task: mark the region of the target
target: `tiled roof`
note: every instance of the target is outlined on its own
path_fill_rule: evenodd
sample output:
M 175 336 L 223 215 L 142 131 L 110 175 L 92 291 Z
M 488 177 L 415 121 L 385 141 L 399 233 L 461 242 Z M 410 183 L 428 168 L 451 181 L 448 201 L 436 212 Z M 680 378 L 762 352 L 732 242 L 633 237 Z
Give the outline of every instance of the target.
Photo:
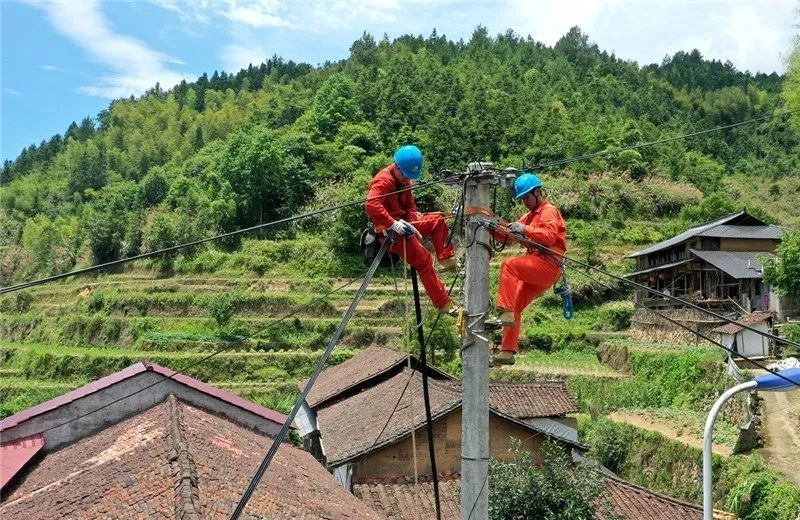
M 682 233 L 673 237 L 626 256 L 628 258 L 633 258 L 675 246 L 696 236 L 724 237 L 729 238 L 778 238 L 783 231 L 781 227 L 769 225 L 744 211 L 740 211 L 700 226 L 693 227 Z M 742 224 L 746 222 L 751 225 Z
M 436 517 L 435 501 L 432 481 L 425 477 L 419 479 L 419 484 L 415 488 L 413 478 L 402 477 L 391 479 L 373 479 L 354 484 L 353 492 L 356 497 L 369 503 L 374 510 L 383 515 L 389 520 L 429 520 Z M 460 509 L 460 475 L 440 475 L 439 480 L 440 507 L 442 520 L 461 520 Z
M 0 443 L 0 490 L 2 490 L 21 469 L 44 447 L 45 443 L 44 436 L 40 434 L 30 436 L 18 439 L 13 441 Z
M 318 411 L 317 420 L 328 464 L 335 466 L 401 439 L 415 429 L 423 426 L 426 420 L 423 402 L 422 375 L 406 368 L 400 373 L 357 394 L 325 407 Z M 461 407 L 462 397 L 460 383 L 452 381 L 440 381 L 429 378 L 429 392 L 431 404 L 431 413 L 434 420 Z M 519 402 L 513 397 L 509 399 L 500 398 L 501 404 L 508 408 L 495 407 L 494 398 L 490 403 L 490 412 L 532 431 L 541 432 L 537 427 L 521 422 L 522 418 L 509 413 L 515 410 L 523 415 L 533 411 L 537 406 Z M 558 409 L 573 408 L 574 402 L 565 403 L 558 404 Z M 411 409 L 412 396 L 414 414 L 412 420 Z M 576 447 L 584 448 L 580 443 L 573 442 Z M 564 396 L 559 394 L 559 400 L 563 402 Z M 396 404 L 398 409 L 391 414 Z
M 690 249 L 691 253 L 701 259 L 731 276 L 736 279 L 761 279 L 763 275 L 763 267 L 761 262 L 761 258 L 776 258 L 773 254 L 764 252 L 730 251 L 709 251 Z
M 624 520 L 699 520 L 703 517 L 701 507 L 650 491 L 615 477 L 605 477 L 605 485 L 613 512 Z M 406 479 L 389 479 L 382 481 L 373 479 L 367 482 L 354 484 L 354 495 L 372 504 L 373 509 L 391 520 L 421 520 L 430 518 L 433 511 L 433 496 L 432 485 L 427 482 L 416 487 Z M 460 481 L 458 476 L 440 481 L 440 493 L 443 519 L 455 520 L 460 518 Z M 725 515 L 715 514 L 714 519 L 731 518 Z
M 355 395 L 319 410 L 317 419 L 328 464 L 335 465 L 388 444 L 410 433 L 412 425 L 419 427 L 425 422 L 425 416 L 422 395 L 422 378 L 419 372 L 405 369 L 401 373 Z M 429 390 L 432 417 L 436 418 L 457 408 L 461 402 L 461 394 L 453 389 L 429 379 Z M 413 397 L 416 404 L 412 420 L 410 401 Z M 399 400 L 399 406 L 392 416 L 392 411 Z
M 696 236 L 727 238 L 759 239 L 776 240 L 780 239 L 784 232 L 783 228 L 773 225 L 730 225 L 722 224 L 710 228 L 697 234 Z
M 338 365 L 328 368 L 320 374 L 310 392 L 306 401 L 311 408 L 316 408 L 346 391 L 381 375 L 392 371 L 407 363 L 408 353 L 381 346 L 373 345 L 363 350 L 353 357 Z M 428 365 L 429 375 L 439 379 L 451 379 L 450 375 Z M 418 366 L 418 358 L 412 354 L 412 366 Z M 302 392 L 308 380 L 304 380 L 298 385 Z
M 610 476 L 605 476 L 605 484 L 614 513 L 626 520 L 654 520 L 659 519 L 682 520 L 698 520 L 702 518 L 702 508 L 697 505 L 675 499 L 646 489 L 626 481 Z
M 336 366 L 328 368 L 319 375 L 306 400 L 309 405 L 313 408 L 327 400 L 350 388 L 390 370 L 406 361 L 408 354 L 388 348 L 379 346 L 370 346 L 355 356 Z M 301 391 L 306 387 L 307 379 L 299 384 Z
M 490 382 L 489 389 L 490 405 L 505 414 L 518 419 L 526 419 L 563 416 L 568 413 L 579 412 L 579 407 L 567 390 L 564 382 L 556 381 L 554 382 L 516 383 L 500 382 Z M 461 393 L 461 381 L 439 383 L 449 385 Z
M 271 443 L 272 439 L 226 419 L 184 403 L 170 396 L 166 402 L 55 452 L 46 455 L 5 498 L 0 508 L 0 516 L 10 519 L 171 518 L 189 519 L 229 517 Z M 284 443 L 246 508 L 243 518 L 367 519 L 380 517 L 338 485 L 331 475 L 309 454 Z
M 235 395 L 192 378 L 183 374 L 177 374 L 172 370 L 147 361 L 143 361 L 134 364 L 120 371 L 104 377 L 77 389 L 3 419 L 0 423 L 0 431 L 13 427 L 38 415 L 45 413 L 102 390 L 142 373 L 149 371 L 157 373 L 208 395 L 219 399 L 239 408 L 246 410 L 261 417 L 281 425 L 285 422 L 286 416 Z
M 760 311 L 756 311 L 742 318 L 735 320 L 739 323 L 751 326 L 767 320 L 773 317 L 772 312 Z M 745 328 L 735 323 L 728 323 L 713 329 L 710 331 L 722 334 L 736 334 Z

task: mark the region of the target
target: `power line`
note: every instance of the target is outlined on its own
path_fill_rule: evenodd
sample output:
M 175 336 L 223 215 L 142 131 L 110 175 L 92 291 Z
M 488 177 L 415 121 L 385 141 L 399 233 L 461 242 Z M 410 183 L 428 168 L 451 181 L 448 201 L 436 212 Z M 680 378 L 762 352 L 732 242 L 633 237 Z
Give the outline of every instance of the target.
M 763 116 L 727 125 L 720 126 L 691 133 L 632 145 L 599 152 L 590 153 L 570 158 L 536 164 L 533 168 L 544 169 L 571 163 L 619 153 L 623 152 L 676 141 L 690 138 L 753 123 L 800 112 L 800 109 L 794 109 Z
M 548 254 L 556 256 L 570 262 L 598 272 L 609 277 L 655 294 L 659 294 L 664 297 L 713 316 L 728 323 L 737 325 L 765 337 L 799 347 L 799 344 L 786 338 L 779 337 L 772 334 L 761 331 L 750 326 L 728 318 L 709 309 L 705 309 L 691 302 L 673 296 L 660 293 L 654 289 L 611 273 L 585 262 L 573 259 L 548 247 L 527 238 L 515 234 L 513 238 L 528 245 Z M 799 387 L 799 384 L 775 371 L 768 369 L 753 360 L 722 346 L 727 351 L 736 355 L 773 374 Z M 485 220 L 482 224 L 500 232 L 505 232 L 502 228 Z
M 256 332 L 218 349 L 206 356 L 178 371 L 166 377 L 103 405 L 90 411 L 72 418 L 43 430 L 39 433 L 45 433 L 54 429 L 63 427 L 68 424 L 86 417 L 138 394 L 170 379 L 206 362 L 221 353 L 243 344 L 250 339 L 264 333 L 272 328 L 320 302 L 324 301 L 333 294 L 353 284 L 358 278 L 353 278 L 347 282 L 331 290 L 324 295 L 309 302 L 299 307 L 290 313 L 282 317 Z
M 637 308 L 644 309 L 657 315 L 663 319 L 672 323 L 728 352 L 729 355 L 733 355 L 742 359 L 774 375 L 779 375 L 777 371 L 773 371 L 742 354 L 731 349 L 720 342 L 688 326 L 656 309 L 651 309 L 634 299 L 632 301 Z M 626 299 L 628 299 L 626 295 L 620 290 L 602 281 L 592 277 L 585 273 L 580 273 L 590 280 L 612 291 Z M 793 380 L 780 376 L 786 380 L 796 384 Z M 568 265 L 566 266 L 577 271 L 577 268 Z
M 446 177 L 408 186 L 389 193 L 343 203 L 253 226 L 161 249 L 96 265 L 89 267 L 22 283 L 11 286 L 0 288 L 0 295 L 78 275 L 96 271 L 120 265 L 136 260 L 152 257 L 205 243 L 254 231 L 281 224 L 288 223 L 356 205 L 364 204 L 370 201 L 413 190 L 437 184 L 444 183 L 450 181 L 450 175 Z
M 325 367 L 329 358 L 356 309 L 356 307 L 366 292 L 368 286 L 394 238 L 393 232 L 384 242 L 368 270 L 355 296 L 330 340 L 324 353 L 319 359 L 313 372 L 284 422 L 281 429 L 274 439 L 267 453 L 252 478 L 248 486 L 230 518 L 232 520 L 237 520 L 243 512 L 248 502 L 278 451 L 290 428 L 300 408 L 305 401 L 316 380 Z
M 403 188 L 383 195 L 356 200 L 261 224 L 153 251 L 93 266 L 14 285 L 0 288 L 0 295 L 58 280 L 120 265 L 132 261 L 151 257 L 171 252 L 216 240 L 254 231 L 281 224 L 287 223 L 355 205 L 361 204 L 395 194 L 449 181 L 463 174 L 451 174 L 443 178 L 437 179 Z M 736 127 L 773 118 L 800 112 L 800 109 L 794 109 L 747 120 L 735 123 L 654 141 L 637 144 L 612 150 L 602 151 L 564 159 L 536 164 L 532 167 L 541 169 L 623 152 L 675 141 Z
M 367 453 L 371 452 L 379 442 L 381 437 L 385 431 L 397 410 L 416 371 L 416 366 L 412 369 L 399 397 L 382 428 L 371 445 L 365 452 L 359 460 L 363 460 Z M 455 219 L 453 220 L 446 245 L 450 244 L 455 233 L 454 232 L 459 224 L 459 213 L 465 212 L 464 200 L 466 189 L 466 178 L 462 185 L 461 204 L 457 210 Z M 437 314 L 430 331 L 425 339 L 425 346 L 427 347 L 429 341 L 435 331 L 442 314 Z M 461 279 L 460 275 L 463 269 L 459 269 L 456 273 L 447 292 L 449 298 L 451 296 L 457 282 Z M 392 271 L 394 277 L 394 263 L 392 263 Z
M 644 305 L 634 299 L 633 302 L 636 307 L 643 308 L 717 346 L 731 354 L 744 360 L 758 367 L 791 383 L 796 386 L 800 387 L 800 384 L 791 379 L 784 376 L 777 371 L 772 370 L 748 357 L 727 347 L 720 342 L 711 338 L 664 314 L 657 310 L 648 308 Z M 545 251 L 559 256 L 571 263 L 573 262 L 583 266 L 594 270 L 623 282 L 636 283 L 629 280 L 614 275 L 592 265 L 574 260 L 556 252 L 547 247 L 532 241 L 525 239 L 524 241 L 534 247 L 540 248 Z M 612 286 L 590 276 L 585 273 L 580 273 L 585 277 L 594 282 L 609 289 L 617 294 L 627 298 L 622 291 Z M 474 501 L 469 514 L 466 520 L 471 520 L 473 514 L 478 501 Z M 482 494 L 489 478 L 489 474 L 487 471 L 479 496 Z M 577 271 L 577 269 L 565 262 L 565 268 L 571 268 Z M 732 320 L 725 318 L 730 323 L 737 323 Z M 514 237 L 522 242 L 523 240 L 518 237 Z

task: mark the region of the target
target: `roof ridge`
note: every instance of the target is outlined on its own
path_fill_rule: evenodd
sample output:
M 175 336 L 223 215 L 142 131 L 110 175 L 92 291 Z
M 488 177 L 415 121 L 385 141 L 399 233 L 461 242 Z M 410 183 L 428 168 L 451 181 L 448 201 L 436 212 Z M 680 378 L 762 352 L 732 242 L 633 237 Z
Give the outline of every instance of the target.
M 530 381 L 526 382 L 504 381 L 489 381 L 490 386 L 493 385 L 526 386 L 550 386 L 554 387 L 559 386 L 566 386 L 566 383 L 564 381 L 552 380 L 546 381 Z
M 604 478 L 613 480 L 622 485 L 632 488 L 637 491 L 650 495 L 653 495 L 660 499 L 697 510 L 702 510 L 700 505 L 686 501 L 646 488 L 627 480 L 625 480 L 615 475 L 603 473 Z
M 735 217 L 740 216 L 746 213 L 751 216 L 746 210 L 741 210 L 707 221 L 704 223 L 694 227 L 689 228 L 689 230 L 696 229 L 708 226 L 713 227 L 724 224 L 727 221 Z
M 177 399 L 173 393 L 167 397 L 168 417 L 168 436 L 171 441 L 174 452 L 170 457 L 175 494 L 175 514 L 176 518 L 188 520 L 201 520 L 201 506 L 200 504 L 197 468 L 191 456 L 186 439 L 183 432 L 180 408 Z

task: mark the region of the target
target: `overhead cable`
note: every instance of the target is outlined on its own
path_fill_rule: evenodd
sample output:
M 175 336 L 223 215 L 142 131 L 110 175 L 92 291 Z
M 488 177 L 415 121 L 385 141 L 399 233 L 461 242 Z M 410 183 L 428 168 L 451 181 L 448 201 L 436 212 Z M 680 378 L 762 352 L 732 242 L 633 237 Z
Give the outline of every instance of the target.
M 321 302 L 326 301 L 333 294 L 351 285 L 361 278 L 353 278 L 347 282 L 329 291 L 325 294 L 299 307 L 254 333 L 242 338 L 240 338 L 218 349 L 180 370 L 176 371 L 164 378 L 160 379 L 133 392 L 118 398 L 97 408 L 76 416 L 57 424 L 44 429 L 41 433 L 45 433 L 54 429 L 60 428 L 68 424 L 86 417 L 136 395 L 186 372 L 191 369 L 200 365 L 220 354 L 235 347 L 243 344 L 247 341 L 262 334 L 281 323 L 295 316 L 301 312 Z
M 531 167 L 534 169 L 544 169 L 590 159 L 616 154 L 623 152 L 676 141 L 733 128 L 800 112 L 800 109 L 794 109 L 775 113 L 730 124 L 702 130 L 677 136 L 617 148 L 610 150 L 601 151 L 564 159 L 539 163 Z
M 96 265 L 85 268 L 1 288 L 0 295 L 78 275 L 84 274 L 117 266 L 133 261 L 152 257 L 176 251 L 201 244 L 250 232 L 281 224 L 288 223 L 352 206 L 363 204 L 370 201 L 436 184 L 448 182 L 451 177 L 444 177 L 423 183 L 415 184 L 381 195 L 351 201 L 264 223 L 249 227 L 236 230 L 157 250 Z
M 252 478 L 229 520 L 237 520 L 243 512 L 245 507 L 283 442 L 300 408 L 304 403 L 316 380 L 325 367 L 330 356 L 347 326 L 383 258 L 393 239 L 391 235 L 383 243 L 364 278 L 360 287 L 329 342 L 325 351 L 318 361 L 314 371 L 307 381 L 304 388 L 284 422 L 281 429 L 274 439 L 267 453 Z
M 664 294 L 654 289 L 609 272 L 585 262 L 573 259 L 544 245 L 513 233 L 514 239 L 549 254 L 555 255 L 567 261 L 596 271 L 611 278 L 658 295 L 699 311 L 713 316 L 728 323 L 733 324 L 765 337 L 795 346 L 800 347 L 800 344 L 789 339 L 780 337 L 757 329 L 747 324 L 742 323 L 710 310 L 701 307 L 693 303 L 674 296 Z M 800 385 L 776 371 L 771 370 L 750 359 L 723 346 L 725 350 L 736 355 L 773 374 L 799 387 Z M 482 223 L 501 232 L 504 232 L 502 228 L 490 223 Z

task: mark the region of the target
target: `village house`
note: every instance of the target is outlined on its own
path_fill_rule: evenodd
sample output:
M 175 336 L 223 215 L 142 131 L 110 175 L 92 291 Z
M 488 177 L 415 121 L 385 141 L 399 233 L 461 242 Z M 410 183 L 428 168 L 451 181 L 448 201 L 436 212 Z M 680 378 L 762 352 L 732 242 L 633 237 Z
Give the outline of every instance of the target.
M 142 362 L 0 421 L 0 493 L 0 516 L 5 519 L 108 518 L 229 518 L 286 416 L 156 364 Z M 408 369 L 409 355 L 373 346 L 348 362 L 323 372 L 314 404 L 305 420 L 313 420 L 334 477 L 312 455 L 285 442 L 245 510 L 245 518 L 429 519 L 433 516 L 434 507 L 421 389 L 421 375 Z M 578 409 L 562 383 L 491 383 L 491 455 L 500 459 L 508 459 L 509 438 L 515 437 L 535 455 L 547 437 L 571 451 L 576 460 L 584 449 L 573 433 L 575 422 L 566 415 Z M 460 518 L 460 383 L 439 370 L 430 369 L 435 444 L 441 489 L 443 519 Z M 662 518 L 699 519 L 701 508 L 646 490 L 607 474 L 605 484 L 614 513 L 629 520 Z M 373 368 L 354 378 L 354 371 L 366 363 Z M 335 388 L 347 396 L 339 399 L 331 393 Z M 389 422 L 392 408 L 386 403 L 399 404 Z M 414 458 L 419 482 L 414 484 Z
M 769 312 L 758 311 L 738 320 L 742 324 L 755 328 L 761 333 L 754 332 L 734 323 L 729 323 L 715 328 L 710 331 L 719 334 L 721 343 L 730 350 L 748 357 L 766 357 L 771 355 L 770 348 L 770 341 L 763 334 L 770 332 L 772 324 L 773 314 Z
M 374 345 L 349 360 L 321 373 L 304 406 L 305 435 L 316 440 L 320 454 L 341 485 L 372 506 L 375 512 L 393 520 L 427 520 L 435 517 L 435 506 L 420 372 L 409 369 L 409 354 Z M 540 461 L 541 445 L 548 440 L 560 445 L 578 461 L 586 447 L 578 441 L 575 418 L 567 416 L 579 409 L 562 382 L 511 383 L 490 382 L 490 456 L 500 460 L 511 460 L 512 439 L 516 439 Z M 431 369 L 429 382 L 438 478 L 440 485 L 442 519 L 460 520 L 461 382 L 435 369 Z M 698 520 L 702 518 L 702 507 L 650 491 L 618 478 L 599 467 L 590 471 L 601 471 L 612 512 L 625 520 L 661 519 Z M 715 519 L 734 520 L 733 516 L 715 512 Z M 417 359 L 411 355 L 410 364 L 419 368 Z
M 775 293 L 774 289 L 762 281 L 763 272 L 762 259 L 772 259 L 784 231 L 781 227 L 768 224 L 743 210 L 700 226 L 694 227 L 678 235 L 626 256 L 636 260 L 636 271 L 625 275 L 630 279 L 657 291 L 660 295 L 641 289 L 636 289 L 635 300 L 651 308 L 669 309 L 681 306 L 663 296 L 668 295 L 677 296 L 716 310 L 735 312 L 765 310 L 774 311 L 782 322 L 789 316 L 797 316 L 800 309 Z
M 322 458 L 341 484 L 349 490 L 358 479 L 379 476 L 414 475 L 430 475 L 432 471 L 429 462 L 421 373 L 408 368 L 408 354 L 380 346 L 372 346 L 340 365 L 328 369 L 321 374 L 307 400 L 303 419 L 298 421 L 301 435 L 310 436 L 317 440 Z M 577 405 L 567 391 L 563 382 L 539 383 L 490 383 L 490 450 L 493 458 L 508 459 L 511 439 L 517 438 L 531 453 L 538 454 L 542 443 L 549 438 L 579 452 L 586 448 L 578 442 L 575 419 L 566 415 L 578 411 Z M 461 442 L 461 382 L 435 369 L 428 369 L 433 371 L 429 384 L 438 472 L 456 472 L 460 470 Z M 419 362 L 412 356 L 411 367 Z
M 389 520 L 428 520 L 435 517 L 435 502 L 432 482 L 430 478 L 425 478 L 416 485 L 409 478 L 371 478 L 354 486 L 354 494 L 372 506 L 376 512 L 384 516 Z M 700 506 L 651 491 L 611 475 L 603 474 L 604 484 L 612 516 L 626 520 L 702 520 L 702 510 Z M 460 475 L 445 475 L 439 479 L 440 504 L 442 520 L 461 520 L 460 487 Z M 714 520 L 736 520 L 736 516 L 729 513 L 715 510 L 713 516 Z
M 174 518 L 184 520 L 207 518 L 229 518 L 286 416 L 155 364 L 143 362 L 0 421 L 2 471 L 0 517 L 8 519 Z M 302 518 L 380 519 L 384 517 L 340 487 L 325 468 L 308 453 L 285 442 L 245 509 L 244 518 Z

